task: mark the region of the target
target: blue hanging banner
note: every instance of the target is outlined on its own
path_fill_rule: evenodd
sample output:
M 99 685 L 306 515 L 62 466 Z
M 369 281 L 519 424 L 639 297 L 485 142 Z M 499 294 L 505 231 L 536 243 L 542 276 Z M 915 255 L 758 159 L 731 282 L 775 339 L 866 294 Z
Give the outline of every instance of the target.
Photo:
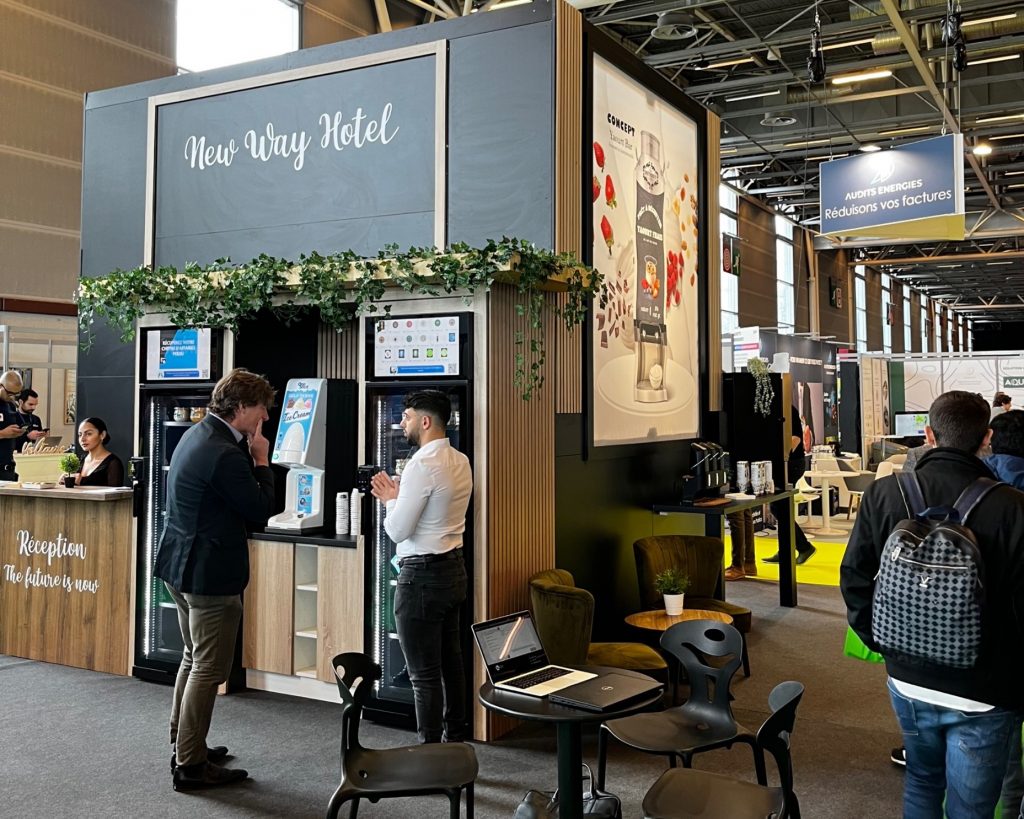
M 957 133 L 904 145 L 888 150 L 820 163 L 821 233 L 829 236 L 856 237 L 962 239 L 964 235 L 963 137 Z

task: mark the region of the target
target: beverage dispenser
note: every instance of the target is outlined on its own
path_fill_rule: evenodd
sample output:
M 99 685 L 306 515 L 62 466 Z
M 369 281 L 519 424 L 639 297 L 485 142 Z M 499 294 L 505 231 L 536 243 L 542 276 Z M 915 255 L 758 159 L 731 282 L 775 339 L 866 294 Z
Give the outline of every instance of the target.
M 289 467 L 286 484 L 286 502 L 284 511 L 269 520 L 266 528 L 293 531 L 302 531 L 323 526 L 325 445 L 326 431 L 326 379 L 289 379 L 285 393 L 279 424 L 271 459 L 272 464 Z

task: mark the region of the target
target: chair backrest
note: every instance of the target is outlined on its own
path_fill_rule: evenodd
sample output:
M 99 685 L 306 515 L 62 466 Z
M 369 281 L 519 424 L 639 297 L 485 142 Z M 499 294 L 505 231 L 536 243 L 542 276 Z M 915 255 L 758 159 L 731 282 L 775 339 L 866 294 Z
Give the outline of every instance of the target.
M 845 472 L 854 473 L 858 472 L 850 461 L 845 459 L 837 459 L 837 463 L 840 471 Z
M 591 638 L 595 603 L 593 596 L 589 591 L 575 586 L 573 577 L 568 571 L 557 569 L 548 569 L 535 574 L 529 579 L 531 604 L 539 637 L 550 662 L 558 664 L 578 664 L 586 662 Z
M 871 484 L 876 479 L 876 475 L 870 472 L 856 473 L 842 476 L 845 483 L 847 490 L 853 492 L 864 492 Z
M 332 663 L 342 703 L 341 753 L 343 761 L 347 750 L 360 748 L 358 733 L 362 709 L 371 694 L 374 683 L 381 678 L 381 668 L 363 653 L 350 652 L 336 655 L 333 659 Z
M 802 474 L 797 480 L 794 486 L 801 494 L 808 495 L 812 495 L 816 496 L 820 494 L 820 490 L 812 485 Z
M 893 474 L 894 470 L 894 464 L 890 461 L 884 461 L 879 464 L 875 476 L 876 480 Z
M 639 539 L 633 545 L 641 606 L 645 609 L 659 609 L 663 607 L 663 596 L 654 588 L 654 580 L 657 574 L 668 568 L 679 568 L 689 576 L 690 584 L 687 594 L 696 597 L 713 597 L 723 571 L 724 542 L 717 538 L 693 535 L 657 535 Z
M 907 460 L 908 456 L 905 452 L 901 454 L 895 454 L 885 459 L 885 461 L 893 464 L 894 465 L 903 465 Z
M 769 695 L 769 703 L 772 713 L 757 731 L 757 744 L 772 755 L 776 762 L 787 808 L 786 815 L 790 814 L 794 802 L 793 791 L 793 773 L 790 742 L 795 721 L 796 711 L 804 692 L 803 684 L 796 681 L 787 681 L 777 685 Z
M 733 719 L 729 697 L 731 680 L 742 663 L 743 637 L 733 625 L 707 620 L 692 620 L 678 623 L 665 631 L 660 640 L 662 648 L 672 654 L 682 665 L 690 684 L 690 695 L 682 709 L 711 724 Z M 724 661 L 719 665 L 711 665 L 704 661 L 705 656 Z

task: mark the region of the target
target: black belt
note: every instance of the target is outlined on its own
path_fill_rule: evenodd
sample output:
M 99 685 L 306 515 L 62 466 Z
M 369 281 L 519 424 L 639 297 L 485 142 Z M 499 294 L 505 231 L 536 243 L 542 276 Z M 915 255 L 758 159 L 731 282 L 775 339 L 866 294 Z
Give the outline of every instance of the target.
M 462 557 L 462 548 L 459 547 L 443 553 L 415 555 L 400 558 L 399 563 L 399 567 L 422 565 L 443 561 L 455 559 Z

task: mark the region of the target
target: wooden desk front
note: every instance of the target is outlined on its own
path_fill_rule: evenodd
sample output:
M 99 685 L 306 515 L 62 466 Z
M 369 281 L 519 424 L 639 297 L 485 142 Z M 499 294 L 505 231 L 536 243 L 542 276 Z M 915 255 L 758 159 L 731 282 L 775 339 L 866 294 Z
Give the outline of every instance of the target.
M 0 485 L 0 653 L 121 675 L 130 674 L 134 562 L 133 557 L 131 489 L 95 488 L 31 490 Z

